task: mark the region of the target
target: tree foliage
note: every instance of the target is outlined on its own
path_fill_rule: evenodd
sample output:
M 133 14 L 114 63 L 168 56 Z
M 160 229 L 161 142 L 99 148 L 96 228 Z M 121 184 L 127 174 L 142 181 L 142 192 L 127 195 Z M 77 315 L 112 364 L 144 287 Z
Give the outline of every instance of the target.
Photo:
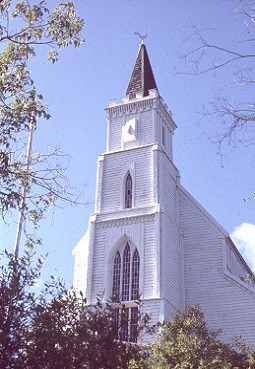
M 67 290 L 60 280 L 52 277 L 49 283 L 44 283 L 40 288 L 40 275 L 43 262 L 42 257 L 33 263 L 34 256 L 27 253 L 18 258 L 6 252 L 0 270 L 0 367 L 7 369 L 54 369 L 59 367 L 66 369 L 159 369 L 167 368 L 179 369 L 250 369 L 255 367 L 255 352 L 242 341 L 237 339 L 230 344 L 223 343 L 218 337 L 219 332 L 214 332 L 207 327 L 203 314 L 198 306 L 186 308 L 174 316 L 171 321 L 158 326 L 158 331 L 152 344 L 142 345 L 123 342 L 116 340 L 116 326 L 112 318 L 113 312 L 111 304 L 102 304 L 100 300 L 93 306 L 88 306 L 82 295 L 78 294 L 73 290 Z
M 63 284 L 59 279 L 53 278 L 41 288 L 39 284 L 41 268 L 44 261 L 40 257 L 34 266 L 33 257 L 28 252 L 17 259 L 11 254 L 6 253 L 7 262 L 3 262 L 0 273 L 0 367 L 7 369 L 54 369 L 58 368 L 67 369 L 123 369 L 128 368 L 128 364 L 131 358 L 138 360 L 140 353 L 139 345 L 121 342 L 115 339 L 116 335 L 116 327 L 112 319 L 112 305 L 102 304 L 99 299 L 95 306 L 87 306 L 84 298 L 73 290 L 66 290 Z
M 15 367 L 15 363 L 23 348 L 24 344 L 24 333 L 32 320 L 36 313 L 36 301 L 34 292 L 29 291 L 39 277 L 39 269 L 43 259 L 38 259 L 38 264 L 32 267 L 30 258 L 27 253 L 26 255 L 16 261 L 11 255 L 6 253 L 7 261 L 5 265 L 5 259 L 2 254 L 2 263 L 0 271 L 0 368 L 10 368 Z
M 42 154 L 32 151 L 32 138 L 40 120 L 50 118 L 47 105 L 42 96 L 37 90 L 32 74 L 30 61 L 42 46 L 46 47 L 48 60 L 54 64 L 58 58 L 58 50 L 71 45 L 80 46 L 84 40 L 82 36 L 83 20 L 76 15 L 73 0 L 61 1 L 54 9 L 51 1 L 48 7 L 45 0 L 2 0 L 0 4 L 0 45 L 1 49 L 0 60 L 0 209 L 3 217 L 10 210 L 15 209 L 19 210 L 18 233 L 17 240 L 20 240 L 20 232 L 24 224 L 24 219 L 29 219 L 36 227 L 43 216 L 44 212 L 57 198 L 70 199 L 65 187 L 65 179 L 58 160 L 62 156 L 57 149 L 49 154 Z M 119 368 L 126 369 L 130 358 L 139 357 L 140 351 L 137 345 L 121 342 L 115 339 L 117 326 L 113 323 L 111 305 L 103 304 L 99 301 L 95 306 L 87 306 L 84 298 L 72 290 L 66 290 L 60 280 L 53 278 L 50 283 L 46 283 L 40 288 L 41 257 L 34 266 L 33 257 L 27 250 L 21 257 L 17 246 L 14 254 L 5 253 L 0 270 L 0 368 L 9 369 L 92 368 Z M 26 243 L 32 247 L 37 241 L 30 234 Z
M 208 328 L 201 310 L 199 306 L 188 307 L 174 316 L 172 320 L 163 324 L 160 329 L 155 341 L 150 347 L 150 355 L 148 359 L 132 363 L 131 369 L 161 369 L 165 368 L 180 369 L 250 369 L 254 367 L 255 361 L 255 352 L 242 341 L 236 339 L 233 343 L 229 344 L 224 343 L 218 338 L 219 332 L 213 331 Z
M 37 91 L 30 67 L 30 61 L 42 46 L 46 48 L 48 60 L 53 63 L 58 60 L 58 50 L 73 45 L 78 48 L 83 42 L 82 32 L 84 21 L 76 15 L 74 3 L 70 0 L 61 2 L 54 8 L 47 6 L 46 0 L 2 0 L 0 4 L 0 45 L 1 49 L 0 60 L 0 210 L 3 216 L 11 209 L 18 209 L 22 211 L 24 218 L 29 218 L 33 224 L 37 225 L 39 220 L 43 217 L 43 212 L 58 198 L 70 199 L 65 190 L 65 180 L 60 162 L 62 155 L 56 148 L 51 153 L 42 154 L 32 151 L 32 143 L 33 133 L 37 129 L 39 120 L 50 118 L 47 105 L 44 101 L 43 96 Z M 28 149 L 23 152 L 27 145 Z
M 238 33 L 236 40 L 230 39 L 228 45 L 212 42 L 207 33 L 212 31 L 208 27 L 204 29 L 194 26 L 194 37 L 196 38 L 198 46 L 180 55 L 186 62 L 187 68 L 185 73 L 195 75 L 199 75 L 211 73 L 213 75 L 219 70 L 224 70 L 225 74 L 229 76 L 229 81 L 226 86 L 216 93 L 216 97 L 213 100 L 209 109 L 204 111 L 205 115 L 209 115 L 219 119 L 223 125 L 223 133 L 216 136 L 216 141 L 221 148 L 223 141 L 233 145 L 242 141 L 248 141 L 252 138 L 254 141 L 255 115 L 255 106 L 253 96 L 253 86 L 255 78 L 255 55 L 254 51 L 255 31 L 255 2 L 251 0 L 235 0 L 227 2 L 230 6 L 229 10 L 233 12 L 233 21 L 239 20 Z M 228 34 L 228 23 L 225 23 L 226 34 Z

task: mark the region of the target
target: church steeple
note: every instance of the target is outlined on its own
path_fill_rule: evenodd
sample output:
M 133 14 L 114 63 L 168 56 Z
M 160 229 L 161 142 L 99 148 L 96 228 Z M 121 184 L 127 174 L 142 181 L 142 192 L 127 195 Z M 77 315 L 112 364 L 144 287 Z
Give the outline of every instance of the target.
M 132 99 L 139 95 L 139 96 L 144 97 L 149 95 L 149 90 L 157 89 L 157 87 L 153 73 L 150 63 L 147 51 L 145 45 L 142 43 L 139 48 L 139 51 L 131 77 L 126 93 L 127 97 L 130 99 Z

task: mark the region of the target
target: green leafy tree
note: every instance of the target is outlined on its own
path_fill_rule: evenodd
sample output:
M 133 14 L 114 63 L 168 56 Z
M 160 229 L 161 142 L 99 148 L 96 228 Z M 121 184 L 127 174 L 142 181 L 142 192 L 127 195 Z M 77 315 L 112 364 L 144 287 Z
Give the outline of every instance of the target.
M 175 315 L 171 321 L 159 326 L 160 330 L 155 341 L 150 347 L 150 355 L 147 360 L 133 361 L 129 369 L 161 369 L 165 368 L 178 369 L 250 369 L 254 367 L 255 352 L 242 341 L 235 340 L 232 344 L 227 344 L 218 339 L 219 332 L 211 331 L 207 326 L 202 312 L 199 306 L 185 308 L 182 312 Z
M 38 49 L 44 46 L 47 52 L 47 59 L 54 64 L 58 58 L 58 50 L 73 45 L 78 48 L 83 42 L 82 32 L 84 21 L 76 15 L 74 3 L 70 0 L 61 2 L 54 8 L 48 8 L 46 0 L 21 0 L 17 1 L 3 0 L 0 4 L 0 45 L 1 49 L 0 60 L 0 210 L 3 216 L 11 209 L 18 209 L 20 213 L 15 249 L 17 255 L 21 233 L 24 228 L 24 220 L 28 219 L 37 226 L 45 211 L 57 198 L 71 199 L 68 193 L 63 194 L 65 180 L 62 169 L 59 164 L 60 154 L 58 150 L 54 150 L 50 155 L 46 154 L 33 153 L 32 148 L 33 136 L 40 119 L 49 119 L 50 115 L 42 95 L 37 91 L 30 67 L 30 60 L 35 57 Z M 28 242 L 31 247 L 35 241 L 28 237 Z M 28 147 L 24 154 L 24 146 Z
M 4 369 L 54 369 L 58 368 L 67 369 L 126 369 L 132 358 L 136 360 L 140 357 L 140 350 L 139 345 L 116 341 L 116 327 L 112 319 L 112 310 L 111 305 L 103 304 L 99 301 L 95 306 L 87 306 L 84 298 L 73 290 L 66 290 L 62 282 L 58 279 L 54 278 L 40 289 L 38 282 L 43 262 L 42 257 L 34 264 L 32 255 L 25 253 L 23 257 L 15 258 L 13 254 L 5 253 L 5 260 L 0 270 L 0 367 Z
M 34 134 L 41 119 L 50 119 L 48 108 L 34 81 L 30 61 L 44 45 L 48 60 L 54 64 L 58 59 L 58 50 L 73 45 L 77 47 L 83 43 L 82 30 L 84 22 L 76 14 L 73 1 L 69 0 L 60 2 L 53 9 L 52 1 L 47 4 L 46 0 L 1 0 L 0 5 L 0 192 L 0 208 L 3 218 L 8 211 L 15 209 L 19 212 L 18 228 L 14 254 L 5 253 L 7 260 L 2 259 L 2 265 L 0 271 L 0 367 L 6 369 L 71 368 L 127 368 L 130 358 L 140 354 L 137 345 L 127 344 L 116 340 L 116 328 L 112 320 L 111 306 L 99 303 L 95 306 L 88 307 L 84 298 L 73 291 L 66 291 L 62 283 L 54 278 L 41 289 L 38 285 L 42 263 L 41 257 L 34 266 L 32 255 L 27 251 L 20 256 L 19 247 L 22 232 L 26 229 L 24 220 L 29 219 L 37 227 L 46 210 L 57 199 L 71 200 L 68 192 L 63 194 L 65 182 L 58 160 L 61 155 L 58 150 L 48 155 L 33 152 L 32 145 Z M 39 241 L 27 233 L 27 246 L 32 247 Z M 57 161 L 55 166 L 53 159 Z
M 69 291 L 61 295 L 61 298 L 51 301 L 47 309 L 32 322 L 32 326 L 29 333 L 26 338 L 29 343 L 23 352 L 26 354 L 21 357 L 21 361 L 25 363 L 27 368 L 47 368 L 52 369 L 59 367 L 64 369 L 75 368 L 102 369 L 123 369 L 128 368 L 128 364 L 131 358 L 139 357 L 139 349 L 138 345 L 121 342 L 116 340 L 116 328 L 112 320 L 112 310 L 110 305 L 104 305 L 99 300 L 95 306 L 86 306 L 85 302 L 82 298 L 78 298 L 74 291 Z
M 43 260 L 40 257 L 34 266 L 28 253 L 25 253 L 23 257 L 19 258 L 14 258 L 12 254 L 6 253 L 0 256 L 2 264 L 0 270 L 0 368 L 19 368 L 16 364 L 18 358 L 24 347 L 24 343 L 26 332 L 32 320 L 36 315 L 38 306 L 37 298 L 33 289 L 40 275 L 40 271 Z M 42 307 L 45 302 L 46 294 L 38 298 Z

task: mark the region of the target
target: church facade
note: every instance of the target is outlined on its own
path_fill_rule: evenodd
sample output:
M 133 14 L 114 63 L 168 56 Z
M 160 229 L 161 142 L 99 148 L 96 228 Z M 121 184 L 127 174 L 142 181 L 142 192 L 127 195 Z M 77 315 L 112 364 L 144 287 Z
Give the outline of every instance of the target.
M 255 277 L 231 240 L 228 234 L 196 200 L 181 185 L 179 172 L 172 160 L 172 139 L 176 125 L 158 90 L 145 45 L 141 44 L 126 94 L 121 103 L 112 102 L 105 110 L 107 119 L 107 141 L 106 150 L 98 159 L 95 205 L 94 213 L 90 217 L 88 231 L 72 252 L 75 258 L 74 275 L 74 287 L 82 291 L 87 298 L 89 305 L 95 303 L 99 295 L 106 301 L 112 300 L 116 307 L 115 320 L 119 319 L 118 303 L 124 303 L 128 323 L 121 329 L 121 338 L 125 340 L 136 341 L 139 310 L 150 315 L 153 323 L 158 321 L 169 320 L 174 313 L 188 305 L 200 304 L 210 327 L 222 330 L 221 338 L 227 341 L 234 335 L 240 335 L 250 343 L 255 344 Z

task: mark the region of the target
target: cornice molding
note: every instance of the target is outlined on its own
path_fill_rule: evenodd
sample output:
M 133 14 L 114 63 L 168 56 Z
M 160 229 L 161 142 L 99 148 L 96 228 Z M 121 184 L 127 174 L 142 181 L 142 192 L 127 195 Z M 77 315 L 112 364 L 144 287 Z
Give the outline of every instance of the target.
M 126 103 L 119 104 L 114 106 L 111 106 L 105 109 L 107 116 L 112 116 L 123 115 L 127 113 L 137 113 L 137 112 L 153 108 L 155 105 L 156 100 L 158 100 L 158 98 L 147 98 L 143 99 Z
M 148 214 L 144 215 L 140 215 L 131 217 L 129 217 L 114 219 L 106 220 L 96 221 L 95 224 L 96 229 L 108 228 L 121 226 L 125 225 L 129 225 L 137 223 L 141 223 L 148 222 L 154 219 L 155 214 Z
M 177 127 L 172 117 L 172 113 L 171 113 L 161 97 L 157 96 L 157 97 L 138 99 L 135 101 L 113 105 L 105 109 L 107 117 L 118 116 L 122 116 L 128 114 L 137 113 L 141 112 L 145 110 L 156 109 L 160 117 L 166 122 L 171 125 L 171 127 L 174 131 Z

